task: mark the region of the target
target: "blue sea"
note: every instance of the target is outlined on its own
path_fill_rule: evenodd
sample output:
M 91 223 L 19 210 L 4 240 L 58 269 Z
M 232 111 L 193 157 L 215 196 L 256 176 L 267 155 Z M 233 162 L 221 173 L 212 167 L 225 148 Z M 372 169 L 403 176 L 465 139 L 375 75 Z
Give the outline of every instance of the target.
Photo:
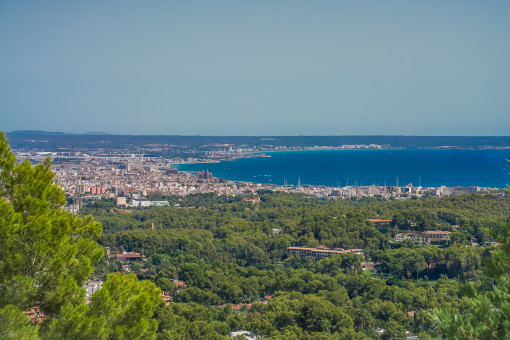
M 180 170 L 192 171 L 209 170 L 215 177 L 233 180 L 278 184 L 288 183 L 296 185 L 299 181 L 303 184 L 333 186 L 362 185 L 406 185 L 410 183 L 427 187 L 440 186 L 475 186 L 505 188 L 510 182 L 510 177 L 506 159 L 510 159 L 510 150 L 463 150 L 457 149 L 441 150 L 419 149 L 400 149 L 386 150 L 334 150 L 272 152 L 266 153 L 269 157 L 247 158 L 217 163 L 175 165 Z

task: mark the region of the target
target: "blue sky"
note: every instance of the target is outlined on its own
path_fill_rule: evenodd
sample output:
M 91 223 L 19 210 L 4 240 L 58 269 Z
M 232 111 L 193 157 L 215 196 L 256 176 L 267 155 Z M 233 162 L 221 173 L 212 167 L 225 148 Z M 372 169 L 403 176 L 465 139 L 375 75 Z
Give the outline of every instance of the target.
M 34 129 L 73 132 L 100 131 L 122 134 L 243 135 L 509 135 L 510 128 L 510 1 L 274 1 L 19 1 L 0 1 L 0 130 Z

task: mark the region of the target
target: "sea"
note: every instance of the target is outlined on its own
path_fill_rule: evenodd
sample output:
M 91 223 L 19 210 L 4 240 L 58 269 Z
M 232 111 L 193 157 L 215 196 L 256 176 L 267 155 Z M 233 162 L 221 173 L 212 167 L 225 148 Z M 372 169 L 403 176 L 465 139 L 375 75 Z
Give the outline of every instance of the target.
M 325 150 L 268 152 L 265 157 L 244 158 L 216 163 L 175 164 L 177 169 L 185 171 L 195 171 L 208 170 L 216 177 L 231 180 L 283 185 L 287 184 L 291 185 L 304 184 L 338 187 L 344 186 L 393 185 L 404 186 L 410 183 L 414 186 L 432 187 L 445 186 L 475 186 L 497 188 L 505 188 L 510 182 L 509 167 L 510 149 L 402 149 L 360 150 Z

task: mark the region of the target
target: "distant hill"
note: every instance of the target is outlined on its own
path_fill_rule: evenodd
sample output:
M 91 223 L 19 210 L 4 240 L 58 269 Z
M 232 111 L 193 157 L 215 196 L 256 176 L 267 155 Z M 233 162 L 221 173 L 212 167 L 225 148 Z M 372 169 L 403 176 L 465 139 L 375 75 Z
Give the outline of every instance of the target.
M 83 135 L 92 136 L 109 135 L 113 135 L 110 133 L 96 131 L 92 131 L 83 133 L 75 133 L 55 132 L 39 130 L 17 130 L 15 131 L 10 132 L 7 134 L 16 135 L 38 135 L 42 136 L 49 135 L 60 135 L 58 136 L 66 135 Z
M 60 132 L 54 132 L 38 130 L 17 130 L 15 131 L 9 132 L 9 134 L 18 135 L 66 135 L 66 133 Z
M 393 148 L 491 148 L 510 147 L 510 136 L 504 136 L 363 136 L 175 136 L 154 135 L 150 136 L 138 135 L 119 135 L 99 134 L 99 132 L 90 132 L 86 134 L 68 134 L 60 132 L 30 131 L 16 131 L 7 134 L 12 147 L 17 148 L 25 147 L 34 148 L 33 141 L 44 140 L 44 149 L 53 149 L 73 147 L 80 148 L 108 147 L 109 148 L 125 148 L 127 144 L 131 147 L 152 144 L 186 145 L 191 147 L 203 145 L 210 145 L 227 144 L 239 146 L 246 145 L 279 147 L 283 146 L 294 147 L 333 146 L 360 144 L 378 144 Z
M 77 135 L 88 135 L 90 136 L 95 135 L 97 136 L 102 135 L 113 135 L 113 134 L 105 132 L 95 131 L 89 131 L 91 132 L 86 132 L 81 134 L 75 133 L 72 134 Z

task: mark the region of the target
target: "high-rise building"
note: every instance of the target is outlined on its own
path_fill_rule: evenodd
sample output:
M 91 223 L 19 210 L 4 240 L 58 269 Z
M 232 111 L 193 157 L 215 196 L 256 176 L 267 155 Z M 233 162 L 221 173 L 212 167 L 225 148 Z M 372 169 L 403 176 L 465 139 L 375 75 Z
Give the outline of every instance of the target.
M 82 194 L 89 191 L 89 189 L 87 185 L 82 184 L 78 184 L 77 186 L 76 184 L 76 188 L 75 192 L 79 194 Z
M 102 186 L 95 186 L 91 188 L 90 189 L 91 194 L 104 194 L 106 190 L 106 188 Z

